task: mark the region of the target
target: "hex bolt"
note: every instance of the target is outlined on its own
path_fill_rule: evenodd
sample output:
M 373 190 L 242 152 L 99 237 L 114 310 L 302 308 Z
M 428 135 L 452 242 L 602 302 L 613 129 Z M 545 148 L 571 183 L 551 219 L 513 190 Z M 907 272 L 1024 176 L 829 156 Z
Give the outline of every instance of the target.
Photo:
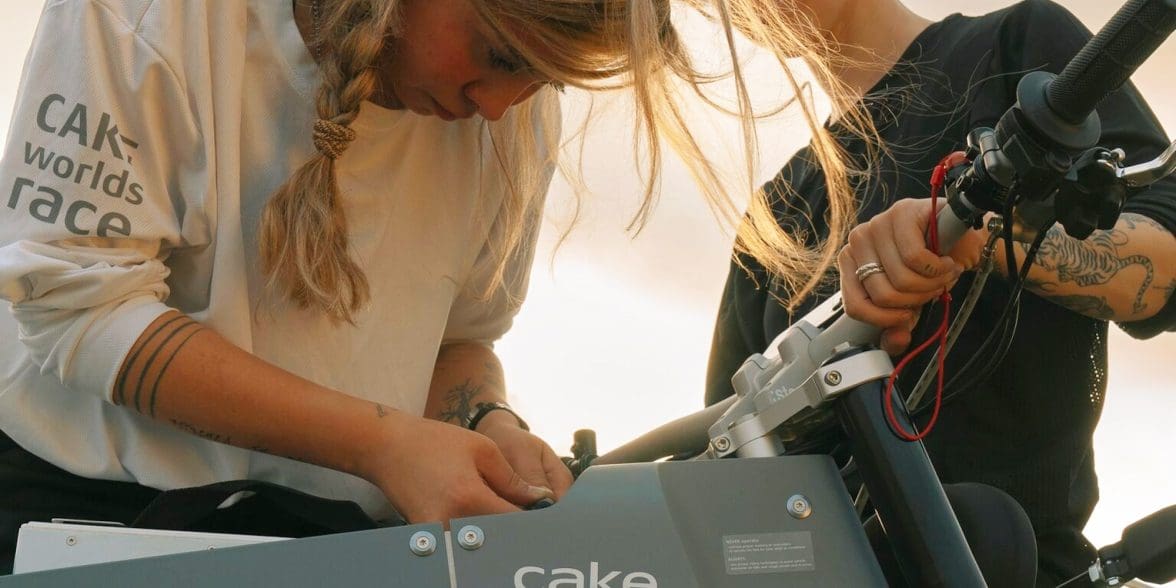
M 461 528 L 458 533 L 458 541 L 460 546 L 467 550 L 475 550 L 481 547 L 484 543 L 484 533 L 480 528 L 474 525 L 468 525 Z
M 842 380 L 842 376 L 840 372 L 836 371 L 830 371 L 825 375 L 824 380 L 827 384 L 832 386 L 836 386 L 840 384 Z
M 730 439 L 724 436 L 716 438 L 713 442 L 715 449 L 720 452 L 725 452 L 729 450 L 731 445 Z
M 436 537 L 431 533 L 427 531 L 418 531 L 411 536 L 410 541 L 410 549 L 416 556 L 427 556 L 432 554 L 436 551 L 437 542 Z
M 74 536 L 67 536 L 66 540 L 65 541 L 68 547 L 69 546 L 73 546 L 77 544 L 77 538 Z
M 798 494 L 789 497 L 787 504 L 788 511 L 794 518 L 801 519 L 808 518 L 812 513 L 812 509 L 811 504 L 805 496 Z

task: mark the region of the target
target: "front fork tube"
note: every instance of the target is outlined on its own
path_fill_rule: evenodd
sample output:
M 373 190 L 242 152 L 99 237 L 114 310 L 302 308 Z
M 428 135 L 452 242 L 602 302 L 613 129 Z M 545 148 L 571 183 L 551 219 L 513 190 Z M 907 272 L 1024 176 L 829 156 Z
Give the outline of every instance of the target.
M 887 423 L 883 402 L 885 380 L 875 380 L 860 385 L 846 392 L 835 403 L 835 412 L 851 443 L 852 454 L 903 574 L 912 586 L 986 587 L 983 578 L 922 443 L 903 441 L 894 434 Z M 892 398 L 899 424 L 908 431 L 916 431 L 895 393 Z

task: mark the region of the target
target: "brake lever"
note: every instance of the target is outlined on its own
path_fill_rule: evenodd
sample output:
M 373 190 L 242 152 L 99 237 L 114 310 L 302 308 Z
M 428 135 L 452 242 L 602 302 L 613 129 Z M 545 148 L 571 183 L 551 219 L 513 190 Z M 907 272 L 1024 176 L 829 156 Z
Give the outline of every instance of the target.
M 1115 175 L 1127 186 L 1131 188 L 1138 188 L 1147 186 L 1171 174 L 1176 171 L 1176 140 L 1166 150 L 1153 160 L 1132 166 L 1118 168 Z

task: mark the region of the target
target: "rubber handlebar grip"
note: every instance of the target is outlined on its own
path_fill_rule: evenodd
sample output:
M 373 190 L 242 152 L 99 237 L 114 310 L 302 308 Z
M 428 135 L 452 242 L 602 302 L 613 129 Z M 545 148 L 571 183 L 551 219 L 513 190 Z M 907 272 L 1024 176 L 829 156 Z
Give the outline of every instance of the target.
M 1129 0 L 1111 19 L 1079 52 L 1050 84 L 1047 91 L 1047 103 L 1054 113 L 1071 124 L 1081 124 L 1105 97 L 1120 87 L 1145 60 L 1163 43 L 1176 27 L 1176 0 Z

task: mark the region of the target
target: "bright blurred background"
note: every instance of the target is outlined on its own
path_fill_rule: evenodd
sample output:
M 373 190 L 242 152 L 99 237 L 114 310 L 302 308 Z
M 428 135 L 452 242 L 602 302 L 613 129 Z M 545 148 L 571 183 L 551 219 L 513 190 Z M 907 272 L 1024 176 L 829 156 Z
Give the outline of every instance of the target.
M 571 208 L 572 190 L 558 179 L 549 197 L 551 221 L 545 229 L 526 304 L 513 329 L 497 347 L 506 365 L 512 400 L 530 420 L 537 432 L 562 453 L 568 454 L 573 430 L 595 428 L 602 451 L 620 444 L 657 425 L 701 408 L 707 360 L 717 306 L 727 272 L 732 234 L 721 229 L 681 168 L 669 163 L 659 206 L 650 224 L 634 239 L 623 230 L 637 205 L 641 183 L 633 171 L 625 105 L 611 104 L 590 134 L 584 174 L 592 192 L 574 232 L 552 256 L 552 249 Z M 1176 473 L 1170 451 L 1176 447 L 1176 397 L 1166 363 L 1176 356 L 1176 333 L 1144 341 L 1133 340 L 1112 326 L 1107 400 L 1094 443 L 1102 497 L 1085 532 L 1097 546 L 1117 541 L 1124 526 L 1164 506 L 1176 503 Z M 1176 40 L 1169 40 L 1132 78 L 1171 135 L 1176 129 Z M 769 178 L 808 137 L 799 121 L 786 119 L 762 126 L 759 179 Z M 952 13 L 981 14 L 1013 4 L 1010 0 L 907 0 L 909 7 L 934 20 Z M 1064 0 L 1060 1 L 1096 32 L 1122 3 L 1102 0 Z M 737 143 L 710 151 L 738 160 Z M 691 27 L 695 40 L 714 35 L 703 27 Z M 566 110 L 579 113 L 575 95 Z M 718 123 L 730 136 L 736 129 L 728 123 Z M 753 84 L 772 78 L 752 76 Z
M 642 184 L 633 165 L 627 104 L 614 97 L 597 98 L 597 109 L 604 111 L 588 134 L 584 163 L 591 196 L 584 204 L 578 227 L 556 252 L 554 248 L 572 208 L 572 189 L 558 177 L 549 198 L 550 220 L 545 226 L 527 301 L 511 333 L 499 344 L 513 403 L 530 421 L 534 430 L 560 452 L 567 455 L 574 429 L 595 428 L 602 451 L 609 449 L 663 422 L 700 408 L 714 317 L 727 270 L 732 234 L 721 229 L 677 162 L 668 162 L 657 213 L 636 239 L 624 230 L 636 209 Z M 1111 337 L 1110 384 L 1101 424 L 1094 439 L 1102 497 L 1086 531 L 1097 546 L 1117 541 L 1123 526 L 1176 500 L 1176 479 L 1171 452 L 1176 446 L 1176 396 L 1171 389 L 1167 362 L 1176 356 L 1176 334 L 1136 342 L 1115 329 Z M 5 135 L 22 64 L 43 2 L 6 0 L 0 26 L 0 134 Z M 1176 41 L 1170 41 L 1133 77 L 1170 134 L 1176 127 L 1176 81 L 1171 74 L 1176 63 Z M 769 178 L 806 138 L 802 126 L 784 116 L 761 127 L 761 164 L 757 180 Z M 954 12 L 980 14 L 1014 3 L 1006 0 L 907 0 L 912 9 L 935 20 Z M 738 144 L 730 142 L 736 129 L 726 120 L 697 119 L 718 160 L 739 165 Z M 1062 0 L 1093 31 L 1105 23 L 1121 3 L 1098 0 Z M 689 38 L 703 44 L 713 42 L 715 33 L 696 19 L 688 19 Z M 573 127 L 585 105 L 583 96 L 569 92 L 567 109 Z M 773 97 L 780 80 L 756 75 L 757 93 Z

